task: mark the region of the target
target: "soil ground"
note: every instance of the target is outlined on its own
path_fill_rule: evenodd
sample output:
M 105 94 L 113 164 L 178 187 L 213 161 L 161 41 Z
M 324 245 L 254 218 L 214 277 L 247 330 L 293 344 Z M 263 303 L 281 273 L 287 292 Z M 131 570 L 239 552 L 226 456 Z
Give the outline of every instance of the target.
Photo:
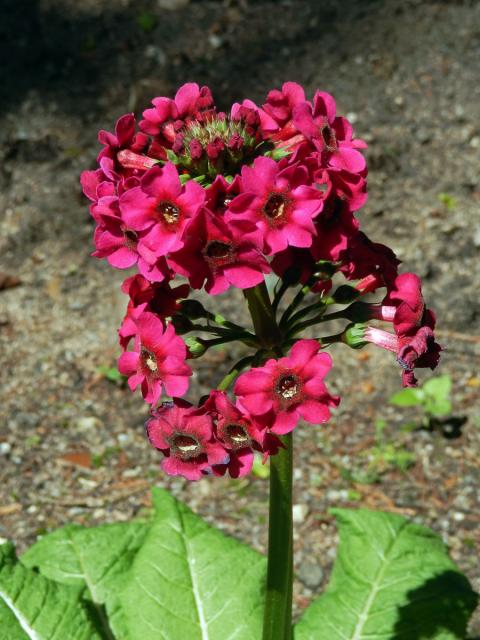
M 92 226 L 78 183 L 80 170 L 94 166 L 99 128 L 112 129 L 116 117 L 130 110 L 140 113 L 154 95 L 170 95 L 186 80 L 209 84 L 222 108 L 245 96 L 261 102 L 267 91 L 290 78 L 304 84 L 311 96 L 317 86 L 334 94 L 340 109 L 354 122 L 357 135 L 368 140 L 369 202 L 359 217 L 368 235 L 392 245 L 407 270 L 417 271 L 424 279 L 424 295 L 438 314 L 439 337 L 445 348 L 439 372 L 453 379 L 453 417 L 438 428 L 408 432 L 401 425 L 422 418 L 415 409 L 399 411 L 385 402 L 399 386 L 399 371 L 387 354 L 368 349 L 356 352 L 335 348 L 330 385 L 343 399 L 331 422 L 322 428 L 303 426 L 296 430 L 295 491 L 295 603 L 297 614 L 326 585 L 335 555 L 336 530 L 328 509 L 332 506 L 366 506 L 405 514 L 434 528 L 450 546 L 452 556 L 480 591 L 479 552 L 480 356 L 480 215 L 480 3 L 442 0 L 413 1 L 196 1 L 26 0 L 4 8 L 0 28 L 0 59 L 5 60 L 0 85 L 0 271 L 21 279 L 20 285 L 0 291 L 0 536 L 15 540 L 21 552 L 43 531 L 72 521 L 91 525 L 127 519 L 150 507 L 150 484 L 166 486 L 211 522 L 263 551 L 266 542 L 267 480 L 255 476 L 241 481 L 207 480 L 193 484 L 161 475 L 156 454 L 148 445 L 142 428 L 148 411 L 140 397 L 99 375 L 98 366 L 113 366 L 118 355 L 116 331 L 126 305 L 119 288 L 123 274 L 90 257 Z M 192 399 L 212 386 L 236 355 L 230 351 L 215 351 L 196 362 Z M 405 472 L 379 454 L 374 425 L 384 419 L 383 440 L 410 454 L 413 463 Z M 239 298 L 226 295 L 215 301 L 226 315 L 239 320 Z M 480 617 L 471 625 L 471 636 L 480 636 Z

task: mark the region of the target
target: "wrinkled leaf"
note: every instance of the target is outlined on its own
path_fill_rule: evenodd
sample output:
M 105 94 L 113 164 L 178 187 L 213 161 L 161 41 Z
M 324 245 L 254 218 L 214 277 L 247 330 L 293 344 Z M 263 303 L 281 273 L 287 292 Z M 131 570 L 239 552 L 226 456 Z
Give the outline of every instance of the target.
M 165 491 L 157 489 L 153 492 L 156 514 L 144 544 L 134 560 L 128 582 L 120 597 L 131 637 L 140 640 L 179 640 L 183 638 L 190 640 L 258 640 L 261 636 L 263 612 L 263 591 L 266 563 L 262 556 L 250 548 L 212 528 Z
M 330 583 L 325 593 L 311 604 L 296 627 L 294 640 L 464 640 L 468 619 L 476 604 L 476 597 L 467 580 L 449 557 L 441 539 L 429 529 L 409 522 L 401 516 L 366 510 L 335 509 L 340 535 L 340 544 Z
M 27 568 L 18 561 L 12 543 L 6 543 L 0 547 L 0 638 L 12 640 L 103 640 L 81 601 L 81 588 L 58 584 Z
M 29 567 L 37 567 L 44 576 L 60 583 L 87 587 L 86 595 L 97 605 L 105 605 L 106 613 L 101 607 L 97 609 L 97 614 L 101 621 L 103 627 L 110 627 L 116 635 L 123 637 L 125 633 L 125 625 L 118 600 L 118 593 L 124 582 L 125 576 L 145 538 L 148 531 L 147 523 L 134 521 L 129 523 L 119 523 L 90 528 L 84 528 L 77 525 L 70 525 L 45 536 L 32 546 L 22 557 L 22 562 Z

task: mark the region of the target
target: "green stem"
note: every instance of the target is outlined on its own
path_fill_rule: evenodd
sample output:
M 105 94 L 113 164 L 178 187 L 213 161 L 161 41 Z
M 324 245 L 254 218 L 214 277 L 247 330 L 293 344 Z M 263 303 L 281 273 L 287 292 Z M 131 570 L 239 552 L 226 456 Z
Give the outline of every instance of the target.
M 292 433 L 283 438 L 284 446 L 277 455 L 271 457 L 269 512 L 269 532 L 267 582 L 264 615 L 263 640 L 291 640 L 292 634 L 291 618 L 292 614 L 293 550 L 292 493 Z M 259 342 L 281 355 L 280 339 L 281 335 L 275 320 L 275 314 L 265 284 L 265 282 L 256 287 L 246 290 L 245 293 L 256 334 Z
M 311 288 L 315 282 L 315 278 L 310 278 L 307 282 L 297 293 L 294 298 L 292 302 L 285 311 L 282 316 L 279 323 L 280 327 L 284 327 L 287 323 L 291 315 L 295 310 L 302 302 L 306 295 L 310 292 Z
M 275 314 L 273 309 L 265 282 L 263 282 L 252 288 L 244 290 L 253 324 L 256 335 L 260 344 L 267 347 L 273 347 L 278 345 L 280 341 L 280 334 L 275 319 Z
M 221 391 L 226 391 L 231 385 L 235 380 L 240 373 L 246 366 L 252 362 L 254 356 L 247 356 L 236 363 L 232 368 L 225 376 L 218 385 L 217 389 Z
M 275 293 L 274 299 L 272 305 L 272 307 L 275 313 L 276 313 L 279 304 L 283 296 L 290 286 L 289 282 L 281 281 L 281 283 L 278 289 Z
M 286 449 L 281 449 L 278 454 L 270 459 L 269 539 L 268 546 L 268 559 L 267 586 L 264 616 L 263 640 L 291 640 L 291 633 L 293 566 L 293 534 L 292 511 L 292 432 L 282 439 Z

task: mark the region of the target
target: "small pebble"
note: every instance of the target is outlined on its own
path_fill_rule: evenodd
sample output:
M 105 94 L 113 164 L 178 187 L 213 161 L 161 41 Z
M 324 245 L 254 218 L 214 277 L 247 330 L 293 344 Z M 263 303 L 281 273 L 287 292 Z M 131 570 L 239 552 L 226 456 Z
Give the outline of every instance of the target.
M 303 523 L 308 513 L 308 509 L 307 505 L 303 504 L 294 504 L 292 510 L 293 523 Z
M 298 573 L 298 576 L 301 582 L 306 586 L 312 589 L 318 588 L 322 582 L 323 578 L 323 571 L 321 567 L 318 563 L 313 562 L 309 560 L 304 560 L 300 565 Z

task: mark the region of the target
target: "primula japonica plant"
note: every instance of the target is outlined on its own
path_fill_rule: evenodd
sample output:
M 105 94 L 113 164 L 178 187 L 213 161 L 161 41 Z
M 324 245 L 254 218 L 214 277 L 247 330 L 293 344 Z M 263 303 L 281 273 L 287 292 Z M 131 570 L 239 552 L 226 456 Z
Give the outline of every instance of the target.
M 18 564 L 10 547 L 4 548 L 0 566 L 0 615 L 30 638 L 120 638 L 128 640 L 259 640 L 287 640 L 292 639 L 292 439 L 295 428 L 312 429 L 327 422 L 339 399 L 328 390 L 332 359 L 327 350 L 333 342 L 359 348 L 370 342 L 393 353 L 406 387 L 416 385 L 415 370 L 437 365 L 441 348 L 434 340 L 435 315 L 424 304 L 419 277 L 398 271 L 399 262 L 390 248 L 372 241 L 361 231 L 356 213 L 366 202 L 365 142 L 355 138 L 349 121 L 337 115 L 333 97 L 318 90 L 310 102 L 299 85 L 288 81 L 280 90 L 271 90 L 261 108 L 248 99 L 233 105 L 228 113 L 217 111 L 210 90 L 192 83 L 181 86 L 174 98 L 157 97 L 137 125 L 132 113 L 119 118 L 114 133 L 100 132 L 99 168 L 80 177 L 95 224 L 95 256 L 120 269 L 136 269 L 121 285 L 129 304 L 118 334 L 122 350 L 118 369 L 152 408 L 146 429 L 151 444 L 158 450 L 164 473 L 194 481 L 206 476 L 244 477 L 251 471 L 255 452 L 271 462 L 268 567 L 262 556 L 213 529 L 164 492 L 154 492 L 155 516 L 149 521 L 106 526 L 88 530 L 71 526 L 40 539 Z M 340 551 L 327 592 L 311 605 L 295 627 L 295 640 L 462 638 L 475 600 L 468 583 L 449 558 L 441 541 L 431 531 L 397 516 L 367 511 L 335 510 L 340 529 Z M 246 353 L 208 395 L 195 404 L 186 401 L 192 362 L 213 346 L 240 341 Z M 201 289 L 213 297 L 233 289 L 242 289 L 252 321 L 248 328 L 239 323 L 242 314 L 228 320 L 193 297 Z M 324 336 L 323 322 L 344 319 L 342 331 Z M 40 593 L 41 606 L 22 606 L 22 592 Z M 264 278 L 268 275 L 278 278 L 270 293 Z M 71 631 L 57 635 L 58 623 Z M 316 337 L 301 337 L 307 327 Z

